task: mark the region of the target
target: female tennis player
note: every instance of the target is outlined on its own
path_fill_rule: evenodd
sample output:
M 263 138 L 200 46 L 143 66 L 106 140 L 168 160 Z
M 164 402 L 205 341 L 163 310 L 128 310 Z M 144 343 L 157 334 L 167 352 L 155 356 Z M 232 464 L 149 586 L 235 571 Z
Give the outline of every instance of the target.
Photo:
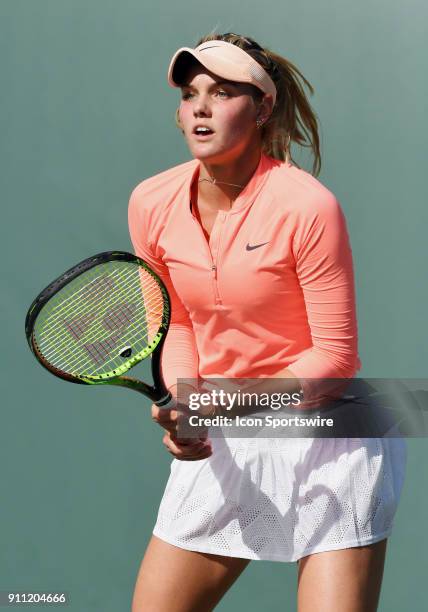
M 292 62 L 258 45 L 253 39 L 230 33 L 203 37 L 194 48 L 181 48 L 173 55 L 168 74 L 169 84 L 182 90 L 176 117 L 193 158 L 143 181 L 132 191 L 129 208 L 130 233 L 136 254 L 148 262 L 164 280 L 172 301 L 172 318 L 162 357 L 162 366 L 167 385 L 176 396 L 178 379 L 277 379 L 289 391 L 303 391 L 305 398 L 312 394 L 313 379 L 353 377 L 361 366 L 358 351 L 352 255 L 344 214 L 334 194 L 319 181 L 320 157 L 317 121 L 302 86 L 312 87 Z M 139 570 L 133 600 L 132 612 L 172 612 L 211 611 L 252 559 L 298 562 L 298 612 L 371 611 L 377 609 L 387 544 L 405 476 L 406 447 L 402 438 L 236 438 L 218 437 L 183 440 L 177 436 L 177 411 L 152 408 L 152 418 L 166 430 L 163 442 L 174 458 L 152 537 Z M 312 174 L 301 169 L 291 158 L 290 143 L 311 147 L 315 159 Z

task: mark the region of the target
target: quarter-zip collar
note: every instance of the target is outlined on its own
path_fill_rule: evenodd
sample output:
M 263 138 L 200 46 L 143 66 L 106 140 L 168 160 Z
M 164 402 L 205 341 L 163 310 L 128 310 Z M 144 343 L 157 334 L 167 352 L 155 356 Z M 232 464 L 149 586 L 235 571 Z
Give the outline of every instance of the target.
M 270 170 L 275 164 L 276 160 L 268 156 L 262 152 L 257 168 L 247 184 L 234 201 L 231 209 L 226 214 L 235 214 L 241 212 L 253 203 L 268 177 Z M 194 169 L 189 179 L 186 183 L 185 190 L 186 196 L 186 206 L 190 211 L 191 189 L 194 180 L 199 176 L 201 163 L 199 160 L 194 160 L 195 164 Z

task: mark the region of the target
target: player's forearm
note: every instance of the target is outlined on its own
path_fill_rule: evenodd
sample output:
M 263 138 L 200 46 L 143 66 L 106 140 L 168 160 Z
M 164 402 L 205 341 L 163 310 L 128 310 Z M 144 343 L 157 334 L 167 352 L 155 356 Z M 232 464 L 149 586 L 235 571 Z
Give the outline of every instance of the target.
M 198 376 L 198 365 L 199 359 L 193 331 L 190 325 L 175 323 L 171 324 L 166 338 L 162 353 L 162 371 L 166 385 L 175 398 L 176 396 L 178 380 L 182 379 L 197 380 Z

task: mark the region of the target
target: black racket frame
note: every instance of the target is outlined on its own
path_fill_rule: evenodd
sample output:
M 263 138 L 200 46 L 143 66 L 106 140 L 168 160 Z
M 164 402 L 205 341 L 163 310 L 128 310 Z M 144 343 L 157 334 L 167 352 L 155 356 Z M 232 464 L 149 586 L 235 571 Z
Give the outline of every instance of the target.
M 161 369 L 161 360 L 162 350 L 170 322 L 171 308 L 168 292 L 163 282 L 144 260 L 130 253 L 123 251 L 107 251 L 92 256 L 80 262 L 65 272 L 46 287 L 32 302 L 25 319 L 25 330 L 27 341 L 31 350 L 39 362 L 54 375 L 64 380 L 78 384 L 92 385 L 107 384 L 126 387 L 144 394 L 158 406 L 165 407 L 171 402 L 172 397 L 164 382 Z M 156 347 L 151 354 L 151 371 L 154 384 L 150 385 L 132 377 L 121 376 L 89 382 L 56 368 L 45 359 L 39 350 L 33 334 L 35 321 L 43 306 L 61 289 L 81 274 L 102 263 L 107 263 L 113 261 L 122 261 L 135 263 L 144 268 L 158 283 L 165 301 L 161 325 L 159 329 L 161 337 Z

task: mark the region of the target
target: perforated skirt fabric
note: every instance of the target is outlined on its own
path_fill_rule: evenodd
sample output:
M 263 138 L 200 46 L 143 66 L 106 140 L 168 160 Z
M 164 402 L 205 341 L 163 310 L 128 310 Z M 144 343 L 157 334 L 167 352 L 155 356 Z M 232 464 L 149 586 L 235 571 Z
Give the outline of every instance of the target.
M 402 438 L 236 438 L 212 437 L 213 454 L 202 461 L 181 461 L 174 458 L 153 531 L 154 535 L 183 549 L 248 559 L 293 562 L 311 553 L 366 545 L 383 539 L 391 534 L 405 475 L 407 459 L 407 442 Z

